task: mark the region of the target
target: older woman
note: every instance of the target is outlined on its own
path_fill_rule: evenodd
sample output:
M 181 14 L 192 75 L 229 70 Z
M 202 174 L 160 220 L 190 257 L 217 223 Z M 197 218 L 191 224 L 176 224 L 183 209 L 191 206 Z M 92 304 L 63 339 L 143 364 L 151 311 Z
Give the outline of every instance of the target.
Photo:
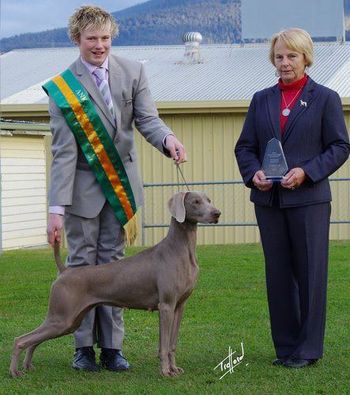
M 308 32 L 293 27 L 273 35 L 270 51 L 270 60 L 275 67 L 279 79 L 276 85 L 258 92 L 253 97 L 235 152 L 241 174 L 246 186 L 251 188 L 251 200 L 254 204 L 265 258 L 267 291 L 272 335 L 277 357 L 272 364 L 295 368 L 300 368 L 313 364 L 322 357 L 325 326 L 327 277 L 331 193 L 328 177 L 347 160 L 350 150 L 349 139 L 343 116 L 341 102 L 337 93 L 313 81 L 306 73 L 306 68 L 313 64 L 313 44 Z M 267 144 L 273 138 L 280 140 L 289 169 L 279 183 L 268 179 L 261 168 Z

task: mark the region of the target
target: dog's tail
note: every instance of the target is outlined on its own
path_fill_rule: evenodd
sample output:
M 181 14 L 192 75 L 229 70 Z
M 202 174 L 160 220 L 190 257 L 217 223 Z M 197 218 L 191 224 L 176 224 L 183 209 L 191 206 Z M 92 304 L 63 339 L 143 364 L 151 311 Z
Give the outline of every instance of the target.
M 53 246 L 54 252 L 54 256 L 56 265 L 59 272 L 60 273 L 67 269 L 66 268 L 63 263 L 61 259 L 60 252 L 60 245 L 55 239 L 54 248 Z

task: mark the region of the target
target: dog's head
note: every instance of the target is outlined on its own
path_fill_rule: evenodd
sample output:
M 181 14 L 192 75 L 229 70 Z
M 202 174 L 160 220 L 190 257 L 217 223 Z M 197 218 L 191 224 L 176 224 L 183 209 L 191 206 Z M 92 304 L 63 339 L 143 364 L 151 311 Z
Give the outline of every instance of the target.
M 194 223 L 200 222 L 201 223 L 217 223 L 221 213 L 218 209 L 214 207 L 209 198 L 203 192 L 179 192 L 171 197 L 168 204 L 171 215 L 179 222 L 181 223 L 186 221 Z

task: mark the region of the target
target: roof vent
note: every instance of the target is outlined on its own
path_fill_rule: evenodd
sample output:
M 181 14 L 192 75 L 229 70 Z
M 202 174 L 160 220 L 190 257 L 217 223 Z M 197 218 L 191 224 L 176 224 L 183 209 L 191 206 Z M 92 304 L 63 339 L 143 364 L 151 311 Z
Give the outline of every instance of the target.
M 203 61 L 200 55 L 200 44 L 202 40 L 202 35 L 198 32 L 187 32 L 189 33 L 185 33 L 182 37 L 183 41 L 185 44 L 185 52 L 184 56 L 185 60 L 184 63 L 191 64 L 203 63 Z

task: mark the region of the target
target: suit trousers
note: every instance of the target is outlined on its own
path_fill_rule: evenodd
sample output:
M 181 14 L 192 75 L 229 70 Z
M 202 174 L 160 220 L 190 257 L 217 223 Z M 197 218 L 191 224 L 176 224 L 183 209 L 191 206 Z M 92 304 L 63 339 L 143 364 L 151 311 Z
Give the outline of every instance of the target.
M 318 359 L 322 357 L 325 327 L 326 307 L 326 298 L 329 240 L 330 212 L 330 202 L 325 203 L 291 208 L 267 207 L 255 205 L 255 211 L 260 232 L 265 258 L 265 264 L 267 291 L 272 337 L 278 358 Z
M 67 266 L 72 267 L 77 267 L 85 265 L 97 265 L 107 263 L 124 257 L 124 230 L 120 223 L 116 218 L 111 206 L 106 202 L 98 216 L 94 218 L 85 218 L 71 214 L 66 212 L 64 222 L 68 245 L 69 252 L 67 260 Z M 76 348 L 92 346 L 96 341 L 99 347 L 104 348 L 122 349 L 122 345 L 124 333 L 123 310 L 120 308 L 102 305 L 92 309 L 85 316 L 80 326 L 74 333 Z

